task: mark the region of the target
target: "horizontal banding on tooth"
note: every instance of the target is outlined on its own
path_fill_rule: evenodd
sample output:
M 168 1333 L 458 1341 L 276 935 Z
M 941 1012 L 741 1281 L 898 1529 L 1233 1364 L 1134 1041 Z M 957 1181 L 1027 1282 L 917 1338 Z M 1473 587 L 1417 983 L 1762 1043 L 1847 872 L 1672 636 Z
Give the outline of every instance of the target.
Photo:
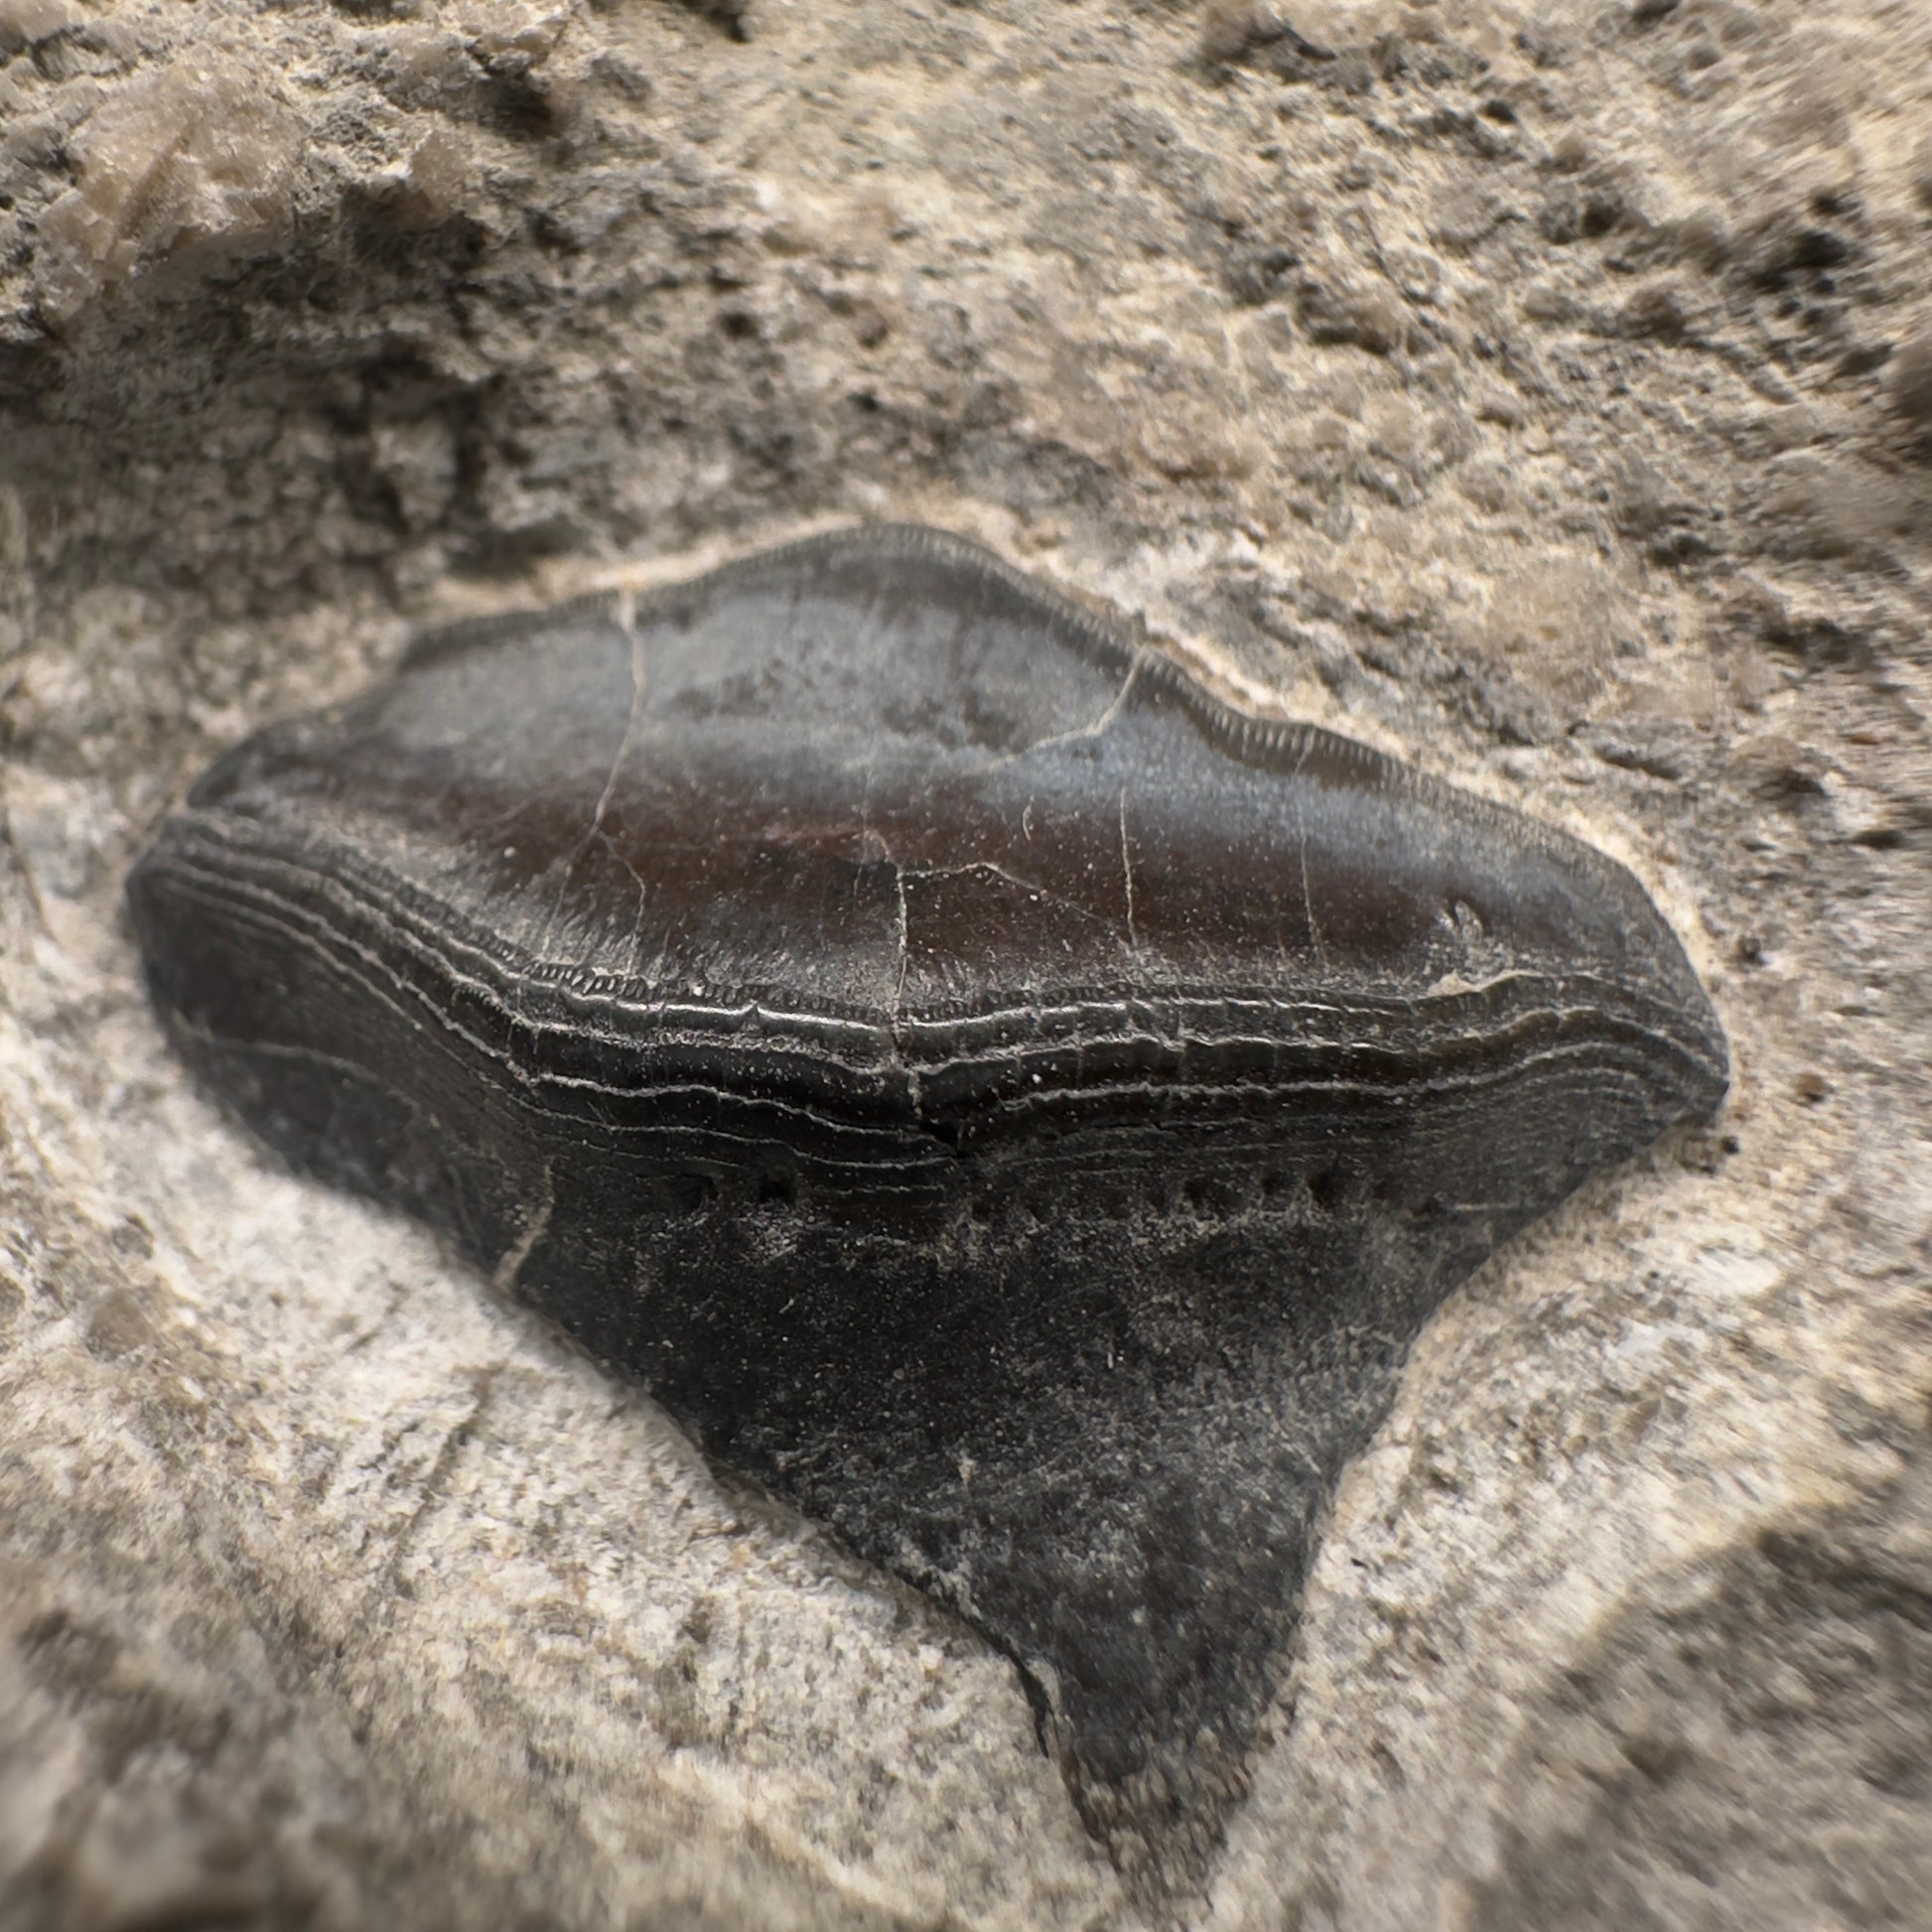
M 441 633 L 374 692 L 254 738 L 211 769 L 130 878 L 130 904 L 157 1006 L 188 1058 L 297 1166 L 415 1209 L 616 1368 L 644 1382 L 707 1448 L 964 1613 L 1020 1664 L 1087 1821 L 1112 1840 L 1193 1857 L 1240 1782 L 1240 1747 L 1277 1688 L 1314 1528 L 1340 1465 L 1372 1429 L 1419 1323 L 1496 1244 L 1597 1171 L 1722 1100 L 1723 1034 L 1675 938 L 1629 873 L 1584 845 L 1314 728 L 1245 719 L 1170 663 L 974 547 L 929 531 L 875 529 L 810 540 L 628 605 L 606 598 Z

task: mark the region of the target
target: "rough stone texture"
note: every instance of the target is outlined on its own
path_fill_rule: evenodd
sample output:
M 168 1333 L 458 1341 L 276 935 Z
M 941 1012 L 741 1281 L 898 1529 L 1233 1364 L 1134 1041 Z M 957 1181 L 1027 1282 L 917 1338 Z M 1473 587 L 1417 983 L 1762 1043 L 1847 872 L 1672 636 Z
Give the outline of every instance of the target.
M 1299 1668 L 1207 1889 L 1158 1910 L 1218 1927 L 1913 1926 L 1932 1916 L 1932 21 L 1917 0 L 1791 9 L 1726 0 L 1243 6 L 586 5 L 0 0 L 0 629 L 6 839 L 0 855 L 0 1925 L 1132 1925 L 1151 1916 L 1081 1833 L 1009 1669 L 953 1624 L 702 1465 L 669 1428 L 409 1228 L 278 1173 L 179 1075 L 139 998 L 117 899 L 124 865 L 190 773 L 250 725 L 357 685 L 424 620 L 528 601 L 864 514 L 947 522 L 1148 622 L 1236 694 L 1337 725 L 1599 842 L 1634 866 L 1680 924 L 1723 1010 L 1739 1075 L 1725 1123 L 1599 1183 L 1497 1260 L 1426 1332 L 1378 1445 L 1346 1480 L 1311 1587 Z

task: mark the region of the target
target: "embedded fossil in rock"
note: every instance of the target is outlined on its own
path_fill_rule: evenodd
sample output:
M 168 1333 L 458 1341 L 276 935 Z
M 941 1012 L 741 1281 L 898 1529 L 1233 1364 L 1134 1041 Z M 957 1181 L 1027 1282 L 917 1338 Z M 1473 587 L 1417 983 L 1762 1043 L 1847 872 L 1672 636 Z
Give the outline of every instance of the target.
M 1195 1865 L 1242 1782 L 1247 1743 L 1279 1681 L 1321 1508 L 1385 1408 L 1404 1349 L 1446 1293 L 1511 1232 L 1725 1090 L 1724 1037 L 1679 944 L 1631 875 L 1591 849 L 1320 730 L 1241 716 L 1165 659 L 966 542 L 892 526 L 803 541 L 634 602 L 615 596 L 435 634 L 378 690 L 257 734 L 206 775 L 129 880 L 153 999 L 180 1050 L 255 1131 L 301 1169 L 413 1208 L 657 1399 L 708 1450 L 956 1608 L 1015 1660 L 1084 1815 L 1124 1864 Z

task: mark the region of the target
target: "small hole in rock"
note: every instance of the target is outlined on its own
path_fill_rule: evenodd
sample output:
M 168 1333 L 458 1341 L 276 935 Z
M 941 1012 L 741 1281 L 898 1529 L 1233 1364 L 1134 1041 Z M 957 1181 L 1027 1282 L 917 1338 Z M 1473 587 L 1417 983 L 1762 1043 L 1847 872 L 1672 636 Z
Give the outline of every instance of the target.
M 719 1183 L 714 1175 L 698 1172 L 683 1172 L 667 1177 L 665 1186 L 673 1211 L 689 1213 L 700 1213 L 710 1208 L 719 1196 Z
M 1188 1206 L 1196 1214 L 1205 1217 L 1215 1217 L 1227 1214 L 1236 1206 L 1238 1195 L 1232 1183 L 1218 1176 L 1196 1175 L 1186 1180 L 1182 1192 Z
M 1332 1211 L 1342 1203 L 1346 1188 L 1346 1177 L 1339 1168 L 1330 1166 L 1311 1173 L 1308 1184 L 1311 1197 L 1316 1206 L 1324 1211 Z

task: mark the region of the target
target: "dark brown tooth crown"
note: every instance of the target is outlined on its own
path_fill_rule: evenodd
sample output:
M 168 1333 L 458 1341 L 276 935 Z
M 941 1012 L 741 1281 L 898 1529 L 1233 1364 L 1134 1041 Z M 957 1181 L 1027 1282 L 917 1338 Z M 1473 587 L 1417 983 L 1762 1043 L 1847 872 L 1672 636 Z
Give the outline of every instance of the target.
M 1725 1091 L 1725 1047 L 1714 1013 L 1670 930 L 1627 871 L 1571 838 L 1452 790 L 1327 732 L 1237 715 L 1165 660 L 972 545 L 922 529 L 875 528 L 802 542 L 635 602 L 610 598 L 440 633 L 374 692 L 257 734 L 208 772 L 131 876 L 128 897 L 156 1005 L 181 1050 L 255 1131 L 301 1169 L 413 1208 L 658 1400 L 712 1452 L 954 1607 L 1015 1659 L 1085 1816 L 1127 1865 L 1197 1870 L 1281 1675 L 1317 1524 L 1341 1464 L 1374 1430 L 1411 1337 L 1451 1287 L 1515 1229 Z

